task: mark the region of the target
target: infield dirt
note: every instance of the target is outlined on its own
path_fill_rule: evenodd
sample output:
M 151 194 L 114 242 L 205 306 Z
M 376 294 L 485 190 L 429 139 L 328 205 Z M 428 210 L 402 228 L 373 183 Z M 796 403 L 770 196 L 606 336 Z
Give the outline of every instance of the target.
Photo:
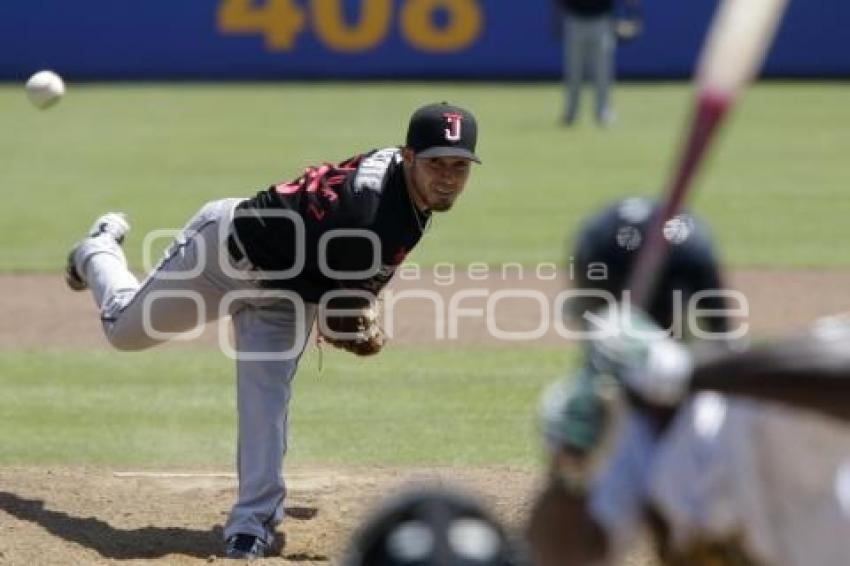
M 0 349 L 75 348 L 107 347 L 90 293 L 70 293 L 59 275 L 5 275 L 0 280 Z M 738 269 L 729 275 L 730 287 L 743 293 L 749 304 L 748 324 L 755 335 L 763 335 L 801 327 L 817 317 L 849 310 L 850 270 L 760 269 Z M 450 283 L 448 278 L 441 279 L 430 273 L 415 281 L 396 280 L 389 289 L 397 293 L 414 290 L 436 293 L 444 314 L 460 291 L 478 290 L 482 295 L 458 301 L 458 307 L 484 310 L 487 299 L 499 291 L 520 291 L 540 294 L 554 309 L 555 298 L 565 287 L 564 279 L 542 279 L 531 273 L 502 275 L 494 272 L 485 279 L 471 279 L 468 273 L 454 274 Z M 392 343 L 425 347 L 438 341 L 441 347 L 503 344 L 488 331 L 484 316 L 458 316 L 457 339 L 438 339 L 433 301 L 419 298 L 399 300 L 393 309 L 395 322 Z M 507 297 L 497 302 L 494 309 L 495 325 L 504 331 L 518 333 L 532 330 L 541 323 L 542 312 L 538 303 L 527 298 Z M 511 346 L 564 344 L 564 339 L 552 327 L 544 336 L 533 341 L 513 342 Z M 201 345 L 216 346 L 216 333 L 210 329 L 196 342 Z
M 223 560 L 222 526 L 235 494 L 235 479 L 228 473 L 205 470 L 156 471 L 112 470 L 89 468 L 40 468 L 8 467 L 0 469 L 0 564 L 93 564 L 158 562 L 168 564 L 201 564 Z M 280 557 L 264 561 L 271 564 L 329 564 L 337 561 L 351 532 L 379 501 L 405 486 L 427 484 L 462 486 L 487 500 L 491 509 L 510 525 L 519 525 L 534 479 L 532 472 L 509 468 L 407 469 L 348 467 L 340 469 L 318 467 L 288 469 L 289 487 L 286 518 L 281 528 L 287 538 Z

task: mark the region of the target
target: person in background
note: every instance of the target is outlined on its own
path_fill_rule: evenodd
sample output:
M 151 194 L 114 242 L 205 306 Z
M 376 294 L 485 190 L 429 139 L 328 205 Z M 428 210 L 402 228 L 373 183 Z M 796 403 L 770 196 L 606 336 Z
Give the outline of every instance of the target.
M 611 104 L 610 89 L 615 77 L 615 53 L 617 40 L 622 29 L 624 39 L 631 39 L 639 35 L 640 25 L 638 17 L 639 0 L 623 0 L 626 13 L 632 15 L 619 22 L 615 22 L 615 0 L 559 0 L 562 8 L 565 41 L 564 46 L 564 75 L 566 104 L 563 119 L 564 125 L 574 125 L 578 114 L 581 90 L 586 69 L 593 78 L 595 94 L 595 118 L 598 125 L 606 127 L 614 123 L 615 115 Z

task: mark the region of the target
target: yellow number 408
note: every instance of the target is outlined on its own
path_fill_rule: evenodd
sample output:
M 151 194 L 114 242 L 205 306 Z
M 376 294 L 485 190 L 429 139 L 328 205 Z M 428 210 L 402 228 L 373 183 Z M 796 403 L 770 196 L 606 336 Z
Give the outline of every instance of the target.
M 481 32 L 483 16 L 476 0 L 406 0 L 400 9 L 399 22 L 402 35 L 414 48 L 429 52 L 449 52 L 461 50 L 474 42 Z M 232 34 L 261 34 L 268 49 L 274 51 L 291 51 L 297 37 L 304 29 L 307 18 L 306 11 L 293 0 L 265 0 L 259 3 L 254 0 L 221 0 L 218 13 L 218 27 L 221 32 Z M 376 47 L 387 35 L 392 20 L 393 0 L 360 0 L 359 20 L 353 26 L 345 22 L 343 0 L 309 0 L 309 9 L 313 28 L 320 41 L 330 49 L 343 52 L 360 52 Z M 440 26 L 436 25 L 433 16 L 440 9 L 447 14 L 447 24 Z

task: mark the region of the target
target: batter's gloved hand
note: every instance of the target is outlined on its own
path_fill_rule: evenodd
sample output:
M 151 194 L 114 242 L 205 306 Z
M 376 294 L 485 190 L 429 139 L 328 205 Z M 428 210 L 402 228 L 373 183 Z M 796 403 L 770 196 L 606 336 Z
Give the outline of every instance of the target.
M 691 375 L 694 365 L 693 357 L 685 346 L 671 338 L 644 313 L 633 308 L 625 309 L 620 306 L 615 306 L 591 315 L 595 333 L 589 344 L 588 362 L 597 372 L 611 374 L 631 392 L 648 403 L 660 406 L 675 406 L 687 395 Z
M 360 356 L 367 356 L 377 354 L 387 341 L 379 322 L 379 302 L 373 297 L 366 298 L 361 294 L 354 296 L 339 296 L 323 304 L 319 311 L 318 326 L 320 340 L 333 346 Z
M 578 456 L 589 454 L 600 442 L 605 424 L 605 406 L 593 381 L 586 375 L 587 369 L 583 368 L 576 376 L 558 381 L 547 388 L 541 401 L 540 413 L 541 427 L 547 445 L 552 451 L 565 450 Z
M 597 374 L 593 368 L 584 366 L 571 378 L 559 380 L 548 387 L 542 398 L 540 408 L 540 424 L 550 459 L 550 470 L 572 491 L 581 491 L 585 489 L 606 459 L 620 409 L 618 391 L 620 387 L 607 376 Z

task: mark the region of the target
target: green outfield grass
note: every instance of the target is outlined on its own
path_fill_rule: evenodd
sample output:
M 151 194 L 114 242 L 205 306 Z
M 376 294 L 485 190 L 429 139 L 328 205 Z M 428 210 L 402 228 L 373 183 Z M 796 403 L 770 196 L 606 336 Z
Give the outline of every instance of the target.
M 541 452 L 540 440 L 534 433 L 534 411 L 542 387 L 563 371 L 569 360 L 568 352 L 550 349 L 498 350 L 419 350 L 391 348 L 376 359 L 359 361 L 346 354 L 325 351 L 324 370 L 319 374 L 316 353 L 306 355 L 296 380 L 291 411 L 290 463 L 499 464 L 535 465 Z M 0 352 L 0 464 L 89 464 L 156 467 L 188 465 L 228 466 L 232 462 L 235 444 L 235 389 L 231 362 L 216 352 L 172 350 L 130 355 L 106 352 Z
M 131 261 L 138 267 L 142 235 L 152 228 L 177 228 L 206 200 L 226 196 L 246 196 L 278 180 L 292 178 L 309 162 L 340 159 L 371 147 L 402 142 L 408 114 L 417 104 L 446 98 L 474 109 L 480 118 L 480 152 L 485 164 L 475 172 L 466 194 L 452 214 L 441 217 L 411 259 L 422 263 L 525 262 L 562 260 L 564 237 L 573 233 L 580 218 L 602 202 L 632 192 L 655 193 L 667 174 L 687 109 L 690 86 L 683 84 L 620 84 L 615 95 L 620 121 L 611 131 L 599 131 L 587 121 L 572 131 L 558 126 L 562 95 L 557 84 L 254 84 L 70 85 L 68 96 L 57 107 L 41 113 L 27 104 L 21 85 L 0 85 L 0 178 L 4 200 L 0 212 L 0 270 L 56 270 L 69 246 L 101 211 L 113 209 L 127 210 L 136 226 L 128 244 Z M 755 86 L 737 109 L 694 199 L 694 207 L 709 219 L 729 261 L 737 265 L 806 266 L 846 266 L 847 247 L 835 242 L 850 215 L 846 151 L 850 146 L 850 87 L 845 83 L 772 83 Z

